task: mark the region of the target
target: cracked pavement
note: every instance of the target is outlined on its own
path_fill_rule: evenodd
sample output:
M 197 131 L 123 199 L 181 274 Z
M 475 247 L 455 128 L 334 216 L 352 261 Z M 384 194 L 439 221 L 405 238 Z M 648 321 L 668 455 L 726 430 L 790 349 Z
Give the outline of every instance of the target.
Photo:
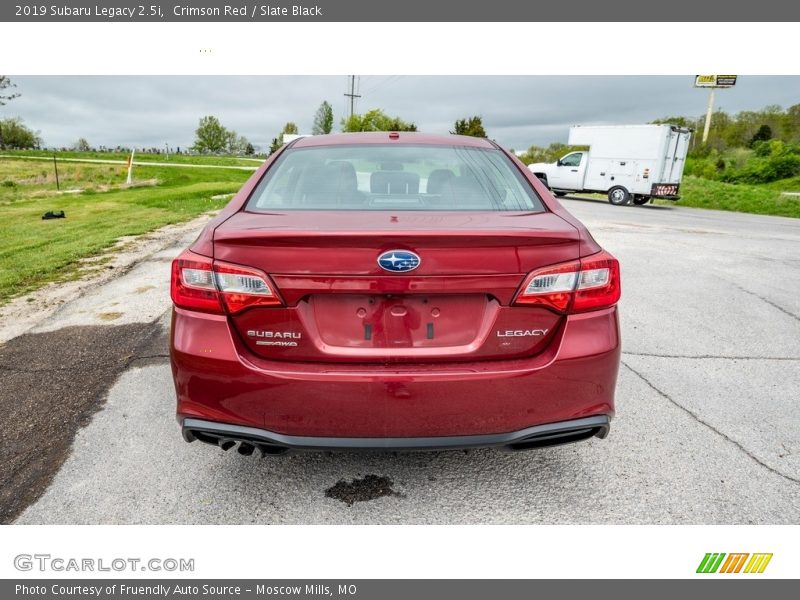
M 78 299 L 36 330 L 42 335 L 54 335 L 88 326 L 109 332 L 103 339 L 117 339 L 119 325 L 141 327 L 144 342 L 127 351 L 117 379 L 94 406 L 89 424 L 80 428 L 38 497 L 15 521 L 21 523 L 574 523 L 796 524 L 800 513 L 800 220 L 656 206 L 617 208 L 605 202 L 565 199 L 563 204 L 589 227 L 598 242 L 621 259 L 623 279 L 621 314 L 623 356 L 617 392 L 617 413 L 608 439 L 515 454 L 491 450 L 399 454 L 305 454 L 267 459 L 248 457 L 182 441 L 173 414 L 174 398 L 166 351 L 168 259 L 180 245 L 162 250 L 121 278 Z M 149 285 L 143 301 L 128 308 L 127 298 Z M 103 347 L 98 341 L 96 351 L 85 353 L 86 360 L 97 360 Z M 96 315 L 123 312 L 109 324 Z M 367 494 L 359 482 L 369 482 L 377 492 Z M 347 502 L 329 490 L 346 490 Z

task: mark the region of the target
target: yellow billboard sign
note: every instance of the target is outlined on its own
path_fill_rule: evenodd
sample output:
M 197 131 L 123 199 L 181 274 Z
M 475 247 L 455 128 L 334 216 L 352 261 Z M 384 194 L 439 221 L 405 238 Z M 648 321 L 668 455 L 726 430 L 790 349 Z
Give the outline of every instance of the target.
M 737 79 L 737 75 L 696 75 L 694 86 L 699 87 L 726 88 L 735 86 Z

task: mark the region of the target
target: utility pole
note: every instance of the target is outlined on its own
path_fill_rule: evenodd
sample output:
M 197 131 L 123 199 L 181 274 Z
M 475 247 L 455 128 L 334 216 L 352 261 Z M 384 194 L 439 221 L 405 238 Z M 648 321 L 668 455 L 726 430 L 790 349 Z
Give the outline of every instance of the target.
M 715 93 L 715 88 L 711 87 L 707 109 L 703 133 L 702 142 L 704 146 L 707 142 L 709 134 L 714 105 Z
M 350 93 L 346 93 L 343 95 L 350 98 L 350 107 L 349 116 L 352 117 L 354 113 L 354 104 L 355 98 L 359 98 L 362 96 L 355 93 L 355 75 L 350 75 Z

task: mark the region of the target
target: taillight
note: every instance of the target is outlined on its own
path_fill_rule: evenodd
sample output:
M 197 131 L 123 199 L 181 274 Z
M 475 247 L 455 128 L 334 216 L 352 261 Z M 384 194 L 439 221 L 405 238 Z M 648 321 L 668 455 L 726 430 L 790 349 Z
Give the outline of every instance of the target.
M 221 294 L 222 300 L 228 312 L 234 314 L 254 306 L 274 306 L 282 304 L 265 274 L 257 270 L 215 261 L 214 266 L 214 274 L 217 287 Z
M 581 259 L 581 276 L 575 291 L 571 312 L 580 312 L 605 308 L 615 305 L 621 297 L 621 285 L 619 261 L 607 252 L 603 251 L 592 256 Z
M 540 305 L 562 312 L 580 312 L 615 306 L 621 295 L 619 264 L 615 258 L 605 251 L 601 252 L 586 258 L 548 267 L 534 271 L 526 279 L 515 300 L 515 304 L 528 305 Z
M 580 267 L 579 261 L 575 261 L 535 271 L 530 274 L 516 300 L 517 304 L 533 305 L 537 304 L 551 307 L 559 311 L 566 311 L 569 307 Z
M 263 273 L 257 270 L 215 261 L 209 258 L 186 251 L 172 262 L 171 298 L 176 306 L 193 310 L 222 314 L 226 311 L 232 315 L 252 306 L 273 306 L 282 304 L 267 276 Z
M 171 295 L 173 303 L 178 307 L 205 312 L 217 313 L 221 314 L 223 312 L 218 293 L 214 282 L 212 268 L 212 259 L 186 251 L 172 262 Z

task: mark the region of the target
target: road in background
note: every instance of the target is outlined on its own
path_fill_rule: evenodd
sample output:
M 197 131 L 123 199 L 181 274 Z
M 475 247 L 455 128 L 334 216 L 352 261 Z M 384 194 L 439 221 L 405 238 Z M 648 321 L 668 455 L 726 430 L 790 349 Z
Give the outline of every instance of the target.
M 131 162 L 135 166 L 196 168 L 229 169 L 251 171 L 256 171 L 258 166 L 227 165 L 207 164 L 182 163 L 176 162 L 163 162 L 135 160 Z M 106 164 L 127 166 L 130 162 L 126 160 L 104 159 L 78 158 L 58 157 L 58 162 L 83 163 Z M 0 158 L 26 160 L 53 161 L 53 157 L 43 156 L 28 156 L 16 154 L 14 155 L 0 154 Z M 238 160 L 245 160 L 254 162 L 263 163 L 263 159 L 258 159 L 241 158 Z
M 564 199 L 564 204 L 589 227 L 598 242 L 621 259 L 623 279 L 621 314 L 624 351 L 617 392 L 617 413 L 608 439 L 515 454 L 493 450 L 392 454 L 305 454 L 267 459 L 240 456 L 198 443 L 185 444 L 174 419 L 174 395 L 166 353 L 169 257 L 179 246 L 157 253 L 149 265 L 85 296 L 41 326 L 38 333 L 66 343 L 64 332 L 103 325 L 108 336 L 141 322 L 148 331 L 137 331 L 143 342 L 130 349 L 122 373 L 91 422 L 78 432 L 70 453 L 45 493 L 18 518 L 18 523 L 737 523 L 782 524 L 800 521 L 800 267 L 800 220 L 657 206 L 616 208 L 604 202 Z M 152 298 L 147 307 L 126 302 L 138 288 Z M 100 314 L 122 313 L 113 324 L 103 323 Z M 99 359 L 86 348 L 87 360 Z

